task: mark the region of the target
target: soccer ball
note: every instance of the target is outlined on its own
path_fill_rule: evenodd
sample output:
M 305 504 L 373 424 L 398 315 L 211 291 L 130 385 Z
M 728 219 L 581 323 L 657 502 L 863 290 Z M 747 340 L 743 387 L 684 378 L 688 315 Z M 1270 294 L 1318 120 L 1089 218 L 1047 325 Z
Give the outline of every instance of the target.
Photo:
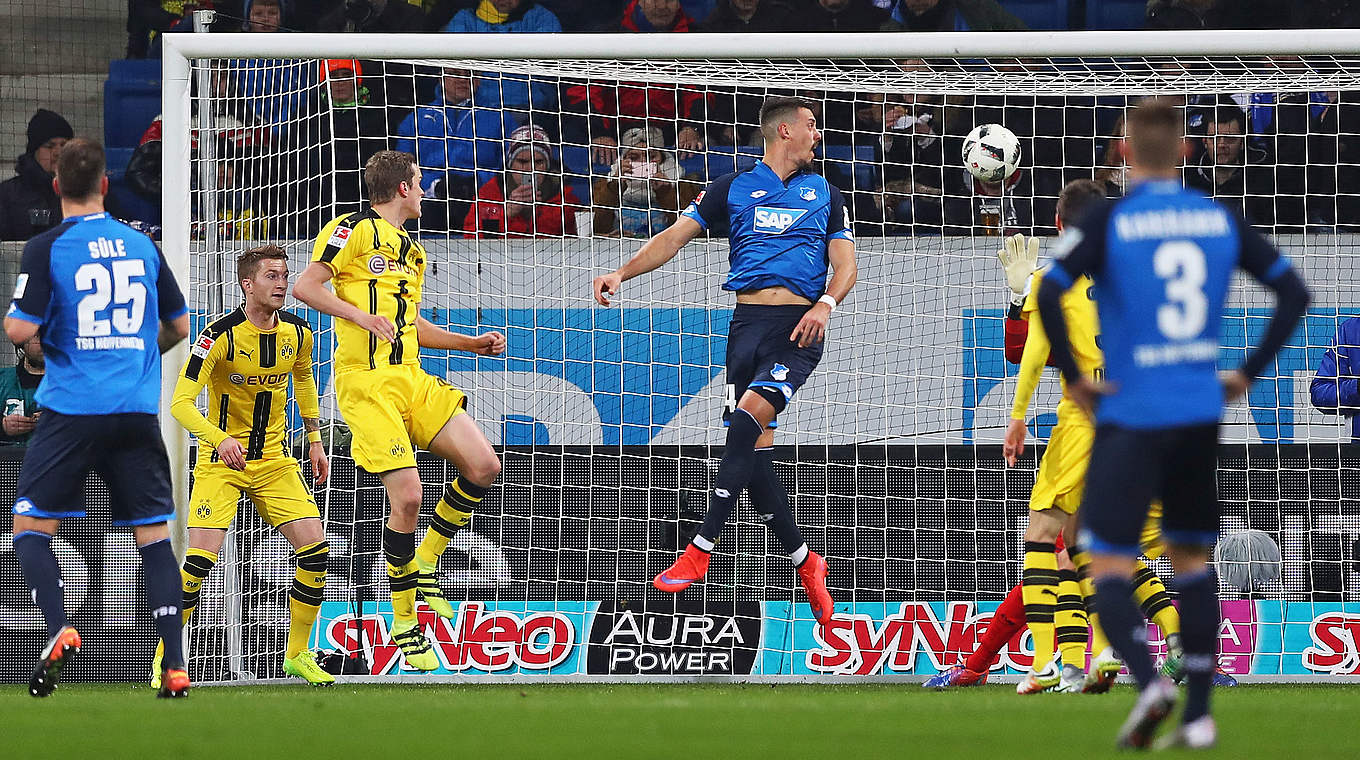
M 1020 144 L 1015 134 L 1000 124 L 986 124 L 975 127 L 966 137 L 962 149 L 962 159 L 967 170 L 976 178 L 985 182 L 999 182 L 1009 177 L 1018 167 L 1021 154 Z

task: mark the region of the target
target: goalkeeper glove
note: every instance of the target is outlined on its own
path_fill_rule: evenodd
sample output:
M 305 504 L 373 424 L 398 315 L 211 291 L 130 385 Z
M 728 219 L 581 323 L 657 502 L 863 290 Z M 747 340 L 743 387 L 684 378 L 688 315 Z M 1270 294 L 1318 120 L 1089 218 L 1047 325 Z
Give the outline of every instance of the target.
M 1012 303 L 1021 302 L 1028 292 L 1031 276 L 1037 267 L 1040 245 L 1039 237 L 1030 237 L 1027 241 L 1023 234 L 1015 234 L 1005 239 L 1002 247 L 997 253 L 998 258 L 1003 266 L 1008 287 L 1013 293 Z

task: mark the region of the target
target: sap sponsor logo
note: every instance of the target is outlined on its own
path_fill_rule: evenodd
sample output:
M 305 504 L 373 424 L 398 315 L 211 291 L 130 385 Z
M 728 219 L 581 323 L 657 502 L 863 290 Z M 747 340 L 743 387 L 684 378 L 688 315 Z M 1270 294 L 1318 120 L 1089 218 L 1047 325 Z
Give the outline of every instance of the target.
M 368 270 L 373 274 L 380 275 L 386 272 L 388 268 L 388 260 L 380 254 L 374 254 L 368 259 L 367 266 Z
M 1311 621 L 1309 629 L 1313 643 L 1302 651 L 1302 665 L 1310 671 L 1338 675 L 1351 675 L 1360 674 L 1360 614 L 1333 611 L 1317 616 Z
M 897 614 L 881 621 L 868 614 L 836 614 L 826 627 L 814 627 L 813 635 L 817 645 L 805 655 L 805 665 L 811 672 L 840 675 L 875 675 L 885 671 L 912 672 L 918 655 L 924 655 L 934 670 L 942 670 L 952 665 L 958 653 L 972 651 L 979 633 L 992 616 L 974 614 L 971 603 L 950 603 L 942 620 L 929 603 L 909 602 L 902 604 Z M 1007 657 L 1011 666 L 1029 667 L 1029 658 Z
M 597 611 L 592 624 L 586 670 L 592 674 L 662 674 L 685 675 L 750 673 L 759 647 L 761 621 L 759 605 L 755 602 L 730 605 L 718 615 L 700 605 L 674 605 L 668 601 L 650 605 L 622 601 L 612 604 L 604 603 Z
M 757 206 L 754 213 L 755 231 L 767 234 L 782 234 L 808 213 L 808 209 L 791 209 L 761 206 Z
M 423 605 L 417 609 L 418 624 L 429 639 L 443 671 L 452 672 L 477 671 L 489 673 L 525 671 L 547 671 L 567 660 L 577 643 L 577 629 L 568 615 L 552 612 L 514 612 L 498 610 L 483 602 L 467 602 L 459 606 L 454 620 L 445 620 Z M 398 644 L 390 636 L 390 614 L 357 616 L 345 614 L 332 619 L 323 633 L 330 645 L 345 651 L 361 650 L 367 655 L 373 675 L 396 674 L 405 668 Z

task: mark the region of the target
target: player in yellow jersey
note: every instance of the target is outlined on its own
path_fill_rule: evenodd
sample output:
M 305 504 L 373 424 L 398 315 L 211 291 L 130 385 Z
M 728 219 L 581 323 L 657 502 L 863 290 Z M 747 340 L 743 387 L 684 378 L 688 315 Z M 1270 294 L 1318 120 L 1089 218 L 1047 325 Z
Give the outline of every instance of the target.
M 198 439 L 198 454 L 187 517 L 189 543 L 182 570 L 185 624 L 199 603 L 201 588 L 217 559 L 242 494 L 250 498 L 263 520 L 281 532 L 295 549 L 296 571 L 289 595 L 290 623 L 283 664 L 284 672 L 320 686 L 333 683 L 335 678 L 319 667 L 307 645 L 323 596 L 329 548 L 315 501 L 304 479 L 301 465 L 290 455 L 286 419 L 289 379 L 293 381 L 297 403 L 307 433 L 309 458 L 317 484 L 324 482 L 330 470 L 319 432 L 319 406 L 312 365 L 313 332 L 304 319 L 282 310 L 288 287 L 287 255 L 281 247 L 269 244 L 243 252 L 237 259 L 237 279 L 244 293 L 244 304 L 206 327 L 198 337 L 177 382 L 171 406 L 173 417 Z M 206 385 L 211 422 L 196 406 L 196 399 Z M 158 646 L 153 667 L 153 686 L 159 675 L 163 643 Z
M 424 372 L 419 366 L 419 349 L 463 350 L 487 356 L 503 354 L 507 339 L 497 331 L 470 337 L 439 328 L 419 315 L 426 264 L 426 251 L 402 226 L 421 215 L 421 176 L 413 155 L 394 151 L 378 151 L 365 163 L 364 178 L 372 205 L 368 209 L 336 218 L 324 226 L 313 247 L 312 262 L 295 283 L 294 296 L 317 310 L 336 317 L 336 388 L 339 409 L 353 434 L 352 453 L 358 466 L 381 477 L 392 508 L 382 537 L 393 604 L 392 638 L 400 647 L 408 667 L 423 671 L 435 670 L 439 663 L 415 617 L 416 592 L 442 617 L 455 615 L 437 583 L 437 563 L 456 530 L 466 525 L 501 468 L 499 457 L 465 409 L 464 392 Z M 445 487 L 429 528 L 418 548 L 414 537 L 422 499 L 422 486 L 414 456 L 419 446 L 454 464 L 460 474 Z
M 1090 580 L 1079 579 L 1090 559 L 1074 541 L 1077 509 L 1080 503 L 1095 431 L 1089 418 L 1068 396 L 1063 382 L 1063 396 L 1057 408 L 1058 422 L 1052 432 L 1031 495 L 1022 584 L 1027 623 L 1034 639 L 1035 656 L 1031 670 L 1016 688 L 1021 695 L 1050 690 L 1099 692 L 1107 690 L 1122 667 L 1092 610 L 1087 610 L 1094 638 L 1091 676 L 1084 675 L 1085 626 L 1078 632 L 1056 620 L 1073 595 L 1060 589 L 1079 585 L 1082 596 L 1091 595 Z M 1034 296 L 1041 273 L 1036 273 L 1023 309 L 1029 323 L 1004 450 L 1009 465 L 1023 452 L 1027 409 L 1048 358 L 1050 344 L 1037 314 Z M 1104 361 L 1099 345 L 1099 324 L 1089 278 L 1066 292 L 1061 304 L 1068 321 L 1072 350 L 1082 372 L 1100 380 Z M 1141 561 L 1137 584 L 1146 615 L 1161 627 L 1171 652 L 1164 666 L 1169 674 L 1178 673 L 1182 659 L 1178 616 L 1160 579 Z M 1059 198 L 1057 224 L 1060 230 L 1092 202 L 1105 196 L 1102 187 L 1089 180 L 1068 182 Z M 1143 534 L 1143 550 L 1151 559 L 1161 555 L 1160 504 L 1153 504 Z M 1061 556 L 1054 556 L 1055 541 L 1064 534 L 1074 567 L 1060 567 Z M 1081 639 L 1080 650 L 1065 645 L 1061 667 L 1054 658 L 1055 647 Z M 1030 241 L 1031 252 L 1037 257 L 1037 241 Z

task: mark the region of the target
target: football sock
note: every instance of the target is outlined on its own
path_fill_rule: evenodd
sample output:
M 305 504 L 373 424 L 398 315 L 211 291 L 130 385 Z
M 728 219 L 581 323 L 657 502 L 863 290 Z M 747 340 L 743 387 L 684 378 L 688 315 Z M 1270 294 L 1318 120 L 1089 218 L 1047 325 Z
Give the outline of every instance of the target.
M 1145 617 L 1159 627 L 1165 640 L 1180 633 L 1180 616 L 1169 595 L 1162 580 L 1140 559 L 1137 564 L 1133 578 L 1134 598 L 1141 608 Z
M 393 606 L 394 621 L 411 622 L 415 617 L 415 600 L 418 577 L 417 566 L 415 560 L 414 533 L 404 533 L 396 531 L 388 526 L 384 526 L 382 541 Z
M 329 543 L 325 540 L 302 547 L 295 554 L 296 564 L 294 580 L 289 594 L 290 623 L 284 658 L 291 659 L 307 648 L 312 628 L 323 600 L 329 554 Z
M 1138 684 L 1140 690 L 1151 684 L 1156 677 L 1156 670 L 1146 644 L 1146 623 L 1132 597 L 1132 584 L 1129 579 L 1115 575 L 1108 575 L 1095 579 L 1095 602 L 1107 635 Z
M 181 634 L 182 626 L 181 610 L 184 597 L 176 560 L 170 540 L 167 538 L 137 547 L 141 556 L 146 588 L 147 601 L 159 635 L 164 645 L 162 664 L 163 669 L 183 668 L 185 664 Z
M 762 427 L 749 412 L 739 408 L 730 415 L 725 448 L 710 496 L 708 511 L 697 534 L 711 543 L 716 542 L 741 493 L 747 486 L 753 471 L 755 456 L 755 445 L 762 431 Z
M 807 547 L 795 520 L 787 492 L 774 470 L 773 463 L 773 449 L 763 448 L 754 452 L 754 464 L 747 490 L 758 516 L 779 542 L 784 552 L 798 565 L 807 555 Z
M 1055 650 L 1055 633 L 1054 624 L 1059 582 L 1054 544 L 1047 542 L 1024 541 L 1025 552 L 1022 576 L 1022 589 L 1026 621 L 1032 634 L 1034 643 L 1034 658 L 1032 669 L 1036 672 L 1041 670 L 1052 660 Z
M 1088 625 L 1085 607 L 1075 570 L 1059 570 L 1059 593 L 1055 616 L 1056 643 L 1062 654 L 1063 663 L 1085 670 L 1088 638 Z
M 998 654 L 1015 635 L 1026 627 L 1022 586 L 1018 585 L 1012 588 L 1003 602 L 994 613 L 976 648 L 965 662 L 965 668 L 975 672 L 986 672 L 995 661 Z
M 1188 723 L 1208 714 L 1210 693 L 1216 665 L 1219 620 L 1219 608 L 1216 579 L 1212 571 L 1206 569 L 1200 572 L 1175 577 L 1173 581 L 1179 592 L 1181 602 L 1183 627 L 1182 639 L 1185 650 L 1185 663 L 1187 687 L 1185 708 L 1182 721 Z
M 187 625 L 199 603 L 201 589 L 218 559 L 218 555 L 203 549 L 191 547 L 186 550 L 185 560 L 181 569 L 182 593 L 182 623 Z
M 436 506 L 432 522 L 416 551 L 417 558 L 422 566 L 429 567 L 435 566 L 455 533 L 469 523 L 473 513 L 482 502 L 486 489 L 471 483 L 460 475 L 445 485 L 444 493 Z
M 58 563 L 51 547 L 51 535 L 35 531 L 24 531 L 15 536 L 12 544 L 35 602 L 41 610 L 47 627 L 49 637 L 53 636 L 67 624 L 64 602 L 64 596 Z
M 1095 589 L 1093 580 L 1089 576 L 1090 555 L 1071 545 L 1069 549 L 1069 556 L 1077 569 L 1079 583 L 1087 613 L 1087 617 L 1091 633 L 1091 650 L 1092 654 L 1098 654 L 1111 645 L 1101 625 L 1098 612 L 1095 605 Z

